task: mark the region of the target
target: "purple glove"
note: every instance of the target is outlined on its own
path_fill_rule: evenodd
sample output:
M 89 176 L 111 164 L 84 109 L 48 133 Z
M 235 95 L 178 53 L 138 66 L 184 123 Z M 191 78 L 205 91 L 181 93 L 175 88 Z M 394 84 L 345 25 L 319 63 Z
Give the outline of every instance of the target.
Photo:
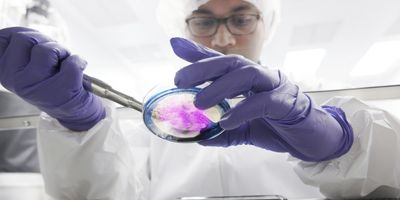
M 72 55 L 64 48 L 58 44 L 35 30 L 19 27 L 0 29 L 0 82 L 4 87 L 58 120 L 64 126 L 75 131 L 84 131 L 90 129 L 99 121 L 105 117 L 105 110 L 102 105 L 101 100 L 85 90 L 82 83 L 83 71 L 87 63 L 82 59 L 77 56 Z
M 217 104 L 226 98 L 231 98 L 241 94 L 247 97 L 224 115 L 220 122 L 221 127 L 226 130 L 222 135 L 210 140 L 199 143 L 208 146 L 229 146 L 243 144 L 249 144 L 277 152 L 288 152 L 295 157 L 307 161 L 318 161 L 331 159 L 341 156 L 349 150 L 353 141 L 353 135 L 351 127 L 347 121 L 344 113 L 339 108 L 331 107 L 319 107 L 306 95 L 301 92 L 297 86 L 289 82 L 280 71 L 270 70 L 240 56 L 236 55 L 224 55 L 182 38 L 171 38 L 171 44 L 176 55 L 187 61 L 193 63 L 177 72 L 175 78 L 175 84 L 180 88 L 190 88 L 208 81 L 214 81 L 196 96 L 195 105 L 202 110 Z

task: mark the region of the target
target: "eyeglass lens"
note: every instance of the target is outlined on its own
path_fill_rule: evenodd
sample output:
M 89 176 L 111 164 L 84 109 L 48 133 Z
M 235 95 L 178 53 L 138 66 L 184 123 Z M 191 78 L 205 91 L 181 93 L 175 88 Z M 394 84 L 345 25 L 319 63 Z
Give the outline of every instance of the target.
M 226 24 L 227 28 L 229 32 L 235 35 L 242 35 L 249 34 L 254 31 L 257 25 L 257 22 L 259 18 L 259 15 L 251 15 L 248 14 L 244 15 L 234 15 L 227 18 L 220 19 L 208 17 L 194 17 L 187 20 L 189 29 L 193 35 L 198 36 L 211 36 L 215 34 L 220 24 L 222 23 Z

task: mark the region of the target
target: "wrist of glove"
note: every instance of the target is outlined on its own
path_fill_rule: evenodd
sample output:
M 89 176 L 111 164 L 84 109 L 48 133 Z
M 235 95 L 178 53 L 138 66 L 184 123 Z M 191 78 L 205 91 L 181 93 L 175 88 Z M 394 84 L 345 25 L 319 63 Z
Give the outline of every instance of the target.
M 0 30 L 0 81 L 3 86 L 16 94 L 26 101 L 34 105 L 51 116 L 57 119 L 64 126 L 75 131 L 85 131 L 89 129 L 99 121 L 105 117 L 105 111 L 100 99 L 95 96 L 84 89 L 83 84 L 83 71 L 87 64 L 84 60 L 77 56 L 71 55 L 66 49 L 37 31 L 31 29 L 19 27 L 14 27 Z
M 70 97 L 66 98 L 62 101 L 56 103 L 52 100 L 47 101 L 43 101 L 43 99 L 37 100 L 36 101 L 34 97 L 42 91 L 48 91 L 47 85 L 54 83 L 59 81 L 57 80 L 49 80 L 39 84 L 32 87 L 29 93 L 25 91 L 22 93 L 18 91 L 16 93 L 21 97 L 31 104 L 37 106 L 41 110 L 46 113 L 50 116 L 56 119 L 65 127 L 71 130 L 76 131 L 84 131 L 88 130 L 95 125 L 101 120 L 105 118 L 106 114 L 105 109 L 100 98 L 88 92 L 82 88 L 76 91 L 76 93 Z
M 332 109 L 328 111 L 314 104 L 310 98 L 301 92 L 297 86 L 289 82 L 285 76 L 278 71 L 267 69 L 240 56 L 224 55 L 184 39 L 174 38 L 170 40 L 174 51 L 180 58 L 193 63 L 178 71 L 175 77 L 175 84 L 182 88 L 194 87 L 207 81 L 213 82 L 196 95 L 195 105 L 199 108 L 206 109 L 216 104 L 227 98 L 231 98 L 241 94 L 247 97 L 226 113 L 220 121 L 221 127 L 225 129 L 224 133 L 213 139 L 199 143 L 208 146 L 229 146 L 241 144 L 251 144 L 269 150 L 280 152 L 288 152 L 295 157 L 308 161 L 318 161 L 335 158 L 347 152 L 351 146 L 353 134 L 351 128 L 340 109 Z

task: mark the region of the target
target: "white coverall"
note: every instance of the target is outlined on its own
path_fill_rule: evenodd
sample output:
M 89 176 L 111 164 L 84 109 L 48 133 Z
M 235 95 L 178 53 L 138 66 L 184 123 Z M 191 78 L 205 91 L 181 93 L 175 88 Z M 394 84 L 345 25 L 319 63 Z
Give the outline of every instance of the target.
M 288 154 L 276 153 L 250 146 L 239 146 L 226 148 L 210 147 L 203 147 L 197 144 L 181 144 L 168 142 L 158 138 L 144 128 L 140 113 L 133 119 L 124 119 L 122 111 L 107 104 L 107 117 L 87 132 L 72 132 L 61 126 L 55 119 L 42 115 L 38 136 L 40 164 L 48 193 L 57 199 L 107 199 L 130 200 L 138 199 L 167 200 L 187 196 L 241 195 L 278 194 L 291 198 L 322 198 L 317 187 L 326 196 L 336 198 L 364 196 L 378 188 L 376 195 L 393 196 L 399 195 L 400 181 L 400 143 L 399 139 L 400 121 L 385 111 L 368 105 L 356 99 L 338 97 L 330 100 L 324 104 L 341 107 L 344 111 L 354 130 L 354 144 L 348 153 L 336 159 L 316 163 L 304 162 L 290 157 L 291 162 L 287 161 Z M 301 180 L 306 183 L 318 187 L 306 186 Z

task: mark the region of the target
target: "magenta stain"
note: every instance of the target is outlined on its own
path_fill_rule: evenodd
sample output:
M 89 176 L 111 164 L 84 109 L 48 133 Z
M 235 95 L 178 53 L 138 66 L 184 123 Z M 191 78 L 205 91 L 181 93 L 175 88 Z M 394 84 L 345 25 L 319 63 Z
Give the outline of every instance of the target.
M 198 109 L 193 105 L 188 105 L 182 104 L 184 105 L 176 105 L 168 106 L 161 108 L 157 110 L 158 119 L 168 123 L 175 129 L 184 132 L 194 132 L 194 131 L 198 132 L 205 128 L 210 124 L 210 120 L 205 115 L 204 111 Z

